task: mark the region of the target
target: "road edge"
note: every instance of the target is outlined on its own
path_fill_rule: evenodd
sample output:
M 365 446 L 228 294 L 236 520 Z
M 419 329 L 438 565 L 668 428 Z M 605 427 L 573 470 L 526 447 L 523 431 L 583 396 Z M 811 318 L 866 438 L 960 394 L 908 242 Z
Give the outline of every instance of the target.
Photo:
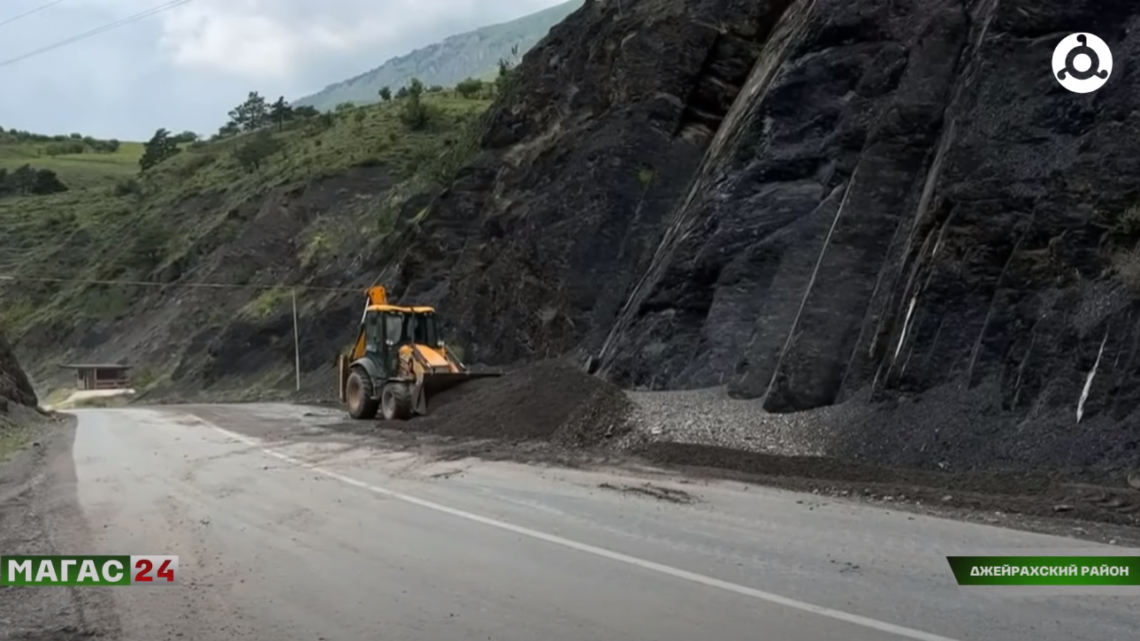
M 78 420 L 71 414 L 53 414 L 21 422 L 19 429 L 26 429 L 29 437 L 24 446 L 0 463 L 0 554 L 80 554 L 93 552 L 90 528 L 78 503 L 75 466 L 72 453 Z M 103 637 L 117 639 L 120 629 L 112 588 L 84 588 L 0 587 L 0 639 L 19 639 L 23 641 L 65 641 Z

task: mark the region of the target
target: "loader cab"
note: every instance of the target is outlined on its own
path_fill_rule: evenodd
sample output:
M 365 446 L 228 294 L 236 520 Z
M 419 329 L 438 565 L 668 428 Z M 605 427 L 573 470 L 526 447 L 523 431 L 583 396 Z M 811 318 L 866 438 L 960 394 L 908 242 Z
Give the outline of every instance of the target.
M 391 311 L 367 311 L 365 323 L 365 357 L 370 359 L 380 366 L 384 376 L 392 376 L 396 370 L 396 362 L 399 346 L 406 342 L 402 334 L 404 325 L 403 313 Z
M 399 349 L 404 345 L 417 344 L 436 347 L 441 344 L 435 311 L 430 308 L 389 308 L 368 309 L 365 319 L 365 355 L 381 366 L 384 376 L 394 376 L 398 368 Z

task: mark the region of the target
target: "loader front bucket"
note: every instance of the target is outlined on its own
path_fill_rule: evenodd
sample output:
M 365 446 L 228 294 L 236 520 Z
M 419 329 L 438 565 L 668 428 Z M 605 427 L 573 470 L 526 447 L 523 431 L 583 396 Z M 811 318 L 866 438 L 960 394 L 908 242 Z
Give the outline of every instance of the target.
M 415 410 L 417 414 L 427 415 L 427 405 L 431 398 L 443 392 L 473 380 L 487 378 L 499 377 L 503 374 L 496 372 L 484 372 L 474 373 L 469 372 L 465 373 L 435 373 L 424 376 L 421 392 L 415 400 Z

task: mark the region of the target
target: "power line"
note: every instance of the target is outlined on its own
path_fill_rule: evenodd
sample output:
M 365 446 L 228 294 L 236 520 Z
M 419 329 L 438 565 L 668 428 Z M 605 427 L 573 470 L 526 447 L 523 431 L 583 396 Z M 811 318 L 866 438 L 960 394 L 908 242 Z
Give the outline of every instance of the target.
M 326 287 L 307 285 L 295 285 L 285 284 L 269 285 L 247 284 L 200 282 L 169 282 L 103 279 L 64 278 L 36 277 L 0 274 L 0 282 L 29 282 L 83 284 L 94 285 L 112 285 L 154 287 L 162 288 L 181 287 L 217 289 L 259 289 L 266 290 L 289 289 L 364 294 L 364 288 Z
M 52 44 L 7 60 L 0 62 L 0 68 L 5 67 L 30 58 L 117 28 L 147 18 L 188 3 L 193 0 L 174 0 L 141 12 Z
M 65 1 L 66 0 L 54 0 L 45 4 L 41 5 L 5 20 L 0 21 L 0 27 L 4 26 L 44 10 Z

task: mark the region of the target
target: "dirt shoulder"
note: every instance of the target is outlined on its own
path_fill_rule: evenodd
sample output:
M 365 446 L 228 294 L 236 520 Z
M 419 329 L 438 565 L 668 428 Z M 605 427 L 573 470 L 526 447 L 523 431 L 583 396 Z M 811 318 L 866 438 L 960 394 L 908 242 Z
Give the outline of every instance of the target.
M 70 455 L 76 426 L 74 417 L 58 416 L 50 418 L 29 418 L 5 429 L 22 431 L 23 445 L 0 462 L 0 555 L 83 553 L 89 551 L 90 538 L 76 500 L 74 464 Z M 116 638 L 118 628 L 110 588 L 52 588 L 0 587 L 0 638 L 27 641 L 60 641 L 96 637 Z

